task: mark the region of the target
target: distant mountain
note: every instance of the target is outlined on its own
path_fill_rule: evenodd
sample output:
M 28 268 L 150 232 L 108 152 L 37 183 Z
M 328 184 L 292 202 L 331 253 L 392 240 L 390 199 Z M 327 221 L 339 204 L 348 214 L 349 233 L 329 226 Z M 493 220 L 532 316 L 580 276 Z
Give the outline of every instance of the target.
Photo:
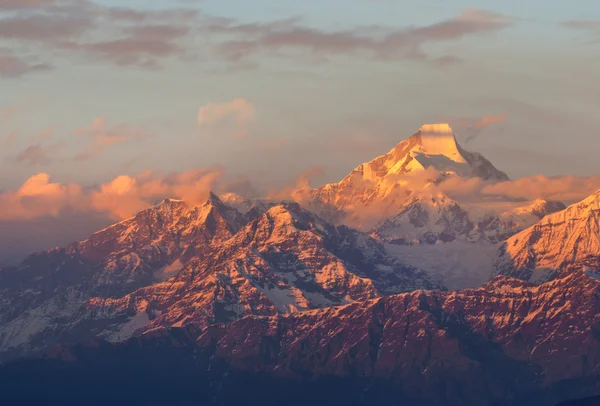
M 404 245 L 409 244 L 434 244 L 438 242 L 452 242 L 456 240 L 462 240 L 473 242 L 484 240 L 494 243 L 502 241 L 531 225 L 536 223 L 548 214 L 562 210 L 567 207 L 559 202 L 539 200 L 529 204 L 494 213 L 484 211 L 476 205 L 462 205 L 442 192 L 432 192 L 427 187 L 411 194 L 400 212 L 377 225 L 372 231 L 372 235 L 387 242 Z
M 329 220 L 353 225 L 364 231 L 372 230 L 373 235 L 386 241 L 403 244 L 449 242 L 460 239 L 472 242 L 484 239 L 493 243 L 501 241 L 534 224 L 547 214 L 564 208 L 563 203 L 546 201 L 526 202 L 515 202 L 485 199 L 484 203 L 462 202 L 439 190 L 438 184 L 453 178 L 459 178 L 465 181 L 476 178 L 489 183 L 508 181 L 507 175 L 496 168 L 480 154 L 466 151 L 457 143 L 455 135 L 448 124 L 432 124 L 424 126 L 408 139 L 400 143 L 388 153 L 358 167 L 342 181 L 305 192 L 302 204 Z
M 62 249 L 36 254 L 26 259 L 20 267 L 0 270 L 0 349 L 6 357 L 41 349 L 56 343 L 74 343 L 97 337 L 119 342 L 138 332 L 160 326 L 180 326 L 192 323 L 198 326 L 233 320 L 246 315 L 272 315 L 335 305 L 418 289 L 442 288 L 422 271 L 406 265 L 387 253 L 381 244 L 367 235 L 343 226 L 335 227 L 292 202 L 256 207 L 243 214 L 225 204 L 214 194 L 205 204 L 193 208 L 180 201 L 168 200 L 129 219 L 99 232 L 86 240 Z
M 553 279 L 558 275 L 576 270 L 593 271 L 600 271 L 600 190 L 580 202 L 575 204 L 562 211 L 547 216 L 540 222 L 507 240 L 501 250 L 501 256 L 496 265 L 497 271 L 501 274 L 508 275 L 533 282 L 540 283 Z
M 485 185 L 508 181 L 507 175 L 496 168 L 480 154 L 467 151 L 459 145 L 451 128 L 446 124 L 432 124 L 424 126 L 408 139 L 400 143 L 388 153 L 359 166 L 339 183 L 325 185 L 319 188 L 298 190 L 295 198 L 305 207 L 334 224 L 345 224 L 356 228 L 387 244 L 389 252 L 414 266 L 421 268 L 450 288 L 455 289 L 479 286 L 489 280 L 495 260 L 495 245 L 540 221 L 543 217 L 566 207 L 563 203 L 539 199 L 532 201 L 517 201 L 501 196 L 478 196 L 477 192 L 467 195 L 458 188 L 455 194 L 452 185 L 474 184 Z M 463 260 L 448 260 L 459 254 Z M 403 246 L 417 247 L 404 250 Z M 235 202 L 247 206 L 247 202 Z
M 412 136 L 399 144 L 386 154 L 360 165 L 339 183 L 329 184 L 311 191 L 311 199 L 324 204 L 330 204 L 342 210 L 346 210 L 357 204 L 368 204 L 389 200 L 389 204 L 393 204 L 395 196 L 405 188 L 402 176 L 422 173 L 427 176 L 426 170 L 431 168 L 446 176 L 477 177 L 491 181 L 507 181 L 509 176 L 497 169 L 480 154 L 466 151 L 458 145 L 454 133 L 448 124 L 434 124 L 424 126 Z M 429 180 L 425 178 L 423 184 Z M 408 193 L 413 192 L 408 188 Z
M 9 399 L 12 395 L 21 400 L 34 397 L 34 392 L 23 390 L 28 379 L 39 383 L 47 396 L 62 400 L 93 394 L 91 400 L 124 402 L 128 400 L 169 401 L 181 404 L 193 402 L 218 404 L 365 405 L 508 405 L 552 406 L 561 401 L 600 393 L 600 378 L 596 360 L 600 354 L 599 326 L 600 282 L 582 272 L 575 272 L 563 278 L 539 287 L 511 278 L 497 278 L 480 289 L 455 292 L 432 292 L 420 291 L 311 311 L 265 317 L 250 316 L 227 324 L 211 326 L 203 330 L 193 328 L 157 329 L 117 345 L 98 342 L 83 346 L 54 348 L 44 359 L 17 362 L 0 368 L 0 381 L 7 385 L 0 393 L 0 398 Z M 121 388 L 113 393 L 104 388 Z

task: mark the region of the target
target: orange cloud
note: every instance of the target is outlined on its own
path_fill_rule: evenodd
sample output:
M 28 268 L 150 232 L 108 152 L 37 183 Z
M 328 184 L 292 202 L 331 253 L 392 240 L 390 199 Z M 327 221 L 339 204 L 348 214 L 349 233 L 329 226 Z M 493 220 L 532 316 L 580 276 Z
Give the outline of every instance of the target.
M 164 176 L 153 172 L 146 172 L 137 177 L 120 176 L 101 186 L 99 190 L 92 192 L 90 196 L 92 207 L 97 211 L 109 214 L 115 218 L 122 219 L 127 218 L 167 197 L 181 199 L 191 204 L 197 204 L 206 200 L 211 190 L 215 189 L 222 175 L 222 171 L 218 169 L 207 169 L 203 170 L 192 170 L 168 176 Z
M 315 177 L 323 175 L 324 171 L 323 167 L 317 166 L 312 166 L 307 169 L 297 177 L 294 184 L 280 189 L 271 189 L 267 194 L 266 199 L 271 200 L 293 200 L 301 204 L 308 204 L 309 194 L 311 187 L 311 180 Z
M 0 108 L 0 118 L 4 120 L 9 120 L 13 118 L 19 112 L 20 108 L 16 106 L 12 105 L 11 105 L 4 107 Z
M 80 208 L 85 207 L 84 197 L 81 186 L 77 185 L 65 185 L 50 182 L 50 175 L 46 173 L 40 173 L 27 179 L 24 183 L 18 190 L 5 192 L 0 195 L 0 219 L 28 219 L 46 216 L 57 216 L 65 207 L 73 207 L 77 204 L 81 204 Z
M 558 200 L 570 204 L 582 200 L 590 195 L 600 188 L 600 176 L 579 177 L 570 175 L 565 176 L 548 177 L 541 175 L 518 179 L 512 181 L 486 185 L 482 190 L 482 195 L 492 196 L 501 195 L 516 199 L 531 199 L 541 198 L 549 200 Z
M 9 148 L 13 146 L 16 140 L 16 135 L 14 132 L 10 132 L 12 133 L 9 133 L 5 140 L 5 144 L 7 148 Z
M 0 220 L 30 219 L 47 216 L 57 216 L 64 210 L 79 212 L 93 212 L 105 214 L 116 220 L 124 219 L 133 216 L 138 212 L 159 202 L 165 198 L 175 198 L 184 200 L 191 204 L 198 204 L 206 200 L 211 190 L 216 189 L 222 175 L 222 169 L 193 170 L 166 176 L 149 171 L 134 177 L 126 175 L 119 176 L 95 189 L 85 189 L 81 185 L 52 182 L 49 173 L 39 173 L 26 180 L 18 190 L 0 193 Z
M 103 117 L 94 119 L 89 125 L 74 132 L 75 135 L 88 137 L 88 140 L 84 151 L 75 156 L 75 160 L 84 160 L 95 157 L 102 154 L 108 147 L 125 143 L 131 140 L 144 138 L 147 134 L 141 129 L 122 124 L 110 127 L 108 126 L 106 118 Z
M 487 115 L 481 118 L 465 117 L 448 117 L 444 120 L 450 122 L 457 131 L 465 135 L 465 143 L 468 143 L 476 139 L 484 129 L 493 125 L 502 124 L 507 123 L 507 116 L 504 112 L 503 114 L 493 115 Z
M 255 109 L 252 103 L 242 98 L 237 98 L 229 102 L 220 104 L 210 103 L 203 106 L 199 109 L 197 118 L 200 128 L 214 129 L 218 125 L 228 121 L 234 125 L 234 136 L 237 138 L 244 138 L 247 133 L 247 124 L 255 118 Z
M 502 115 L 492 116 L 486 116 L 479 120 L 474 126 L 475 129 L 480 130 L 490 125 L 500 123 L 505 123 L 507 119 L 506 114 L 500 114 Z

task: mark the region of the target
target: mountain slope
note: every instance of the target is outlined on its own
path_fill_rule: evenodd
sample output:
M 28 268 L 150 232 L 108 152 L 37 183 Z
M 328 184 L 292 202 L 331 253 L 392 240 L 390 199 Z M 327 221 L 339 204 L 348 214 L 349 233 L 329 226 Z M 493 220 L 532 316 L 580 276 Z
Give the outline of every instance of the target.
M 201 257 L 211 252 L 215 246 L 228 239 L 243 225 L 244 219 L 239 213 L 223 204 L 215 195 L 211 195 L 205 204 L 191 208 L 184 202 L 167 199 L 157 206 L 143 211 L 134 217 L 97 232 L 87 240 L 49 251 L 31 255 L 18 267 L 0 269 L 0 352 L 19 346 L 27 347 L 33 342 L 43 346 L 46 341 L 52 342 L 62 335 L 67 342 L 70 334 L 64 326 L 80 315 L 85 302 L 94 297 L 119 298 L 141 288 L 169 278 L 193 258 Z M 88 330 L 101 327 L 89 325 Z
M 501 256 L 496 265 L 497 271 L 502 274 L 513 276 L 526 280 L 541 282 L 552 279 L 561 273 L 577 270 L 600 271 L 600 190 L 582 201 L 573 205 L 562 211 L 546 216 L 543 220 L 526 230 L 508 239 L 501 249 Z
M 406 405 L 553 405 L 563 400 L 600 394 L 598 360 L 600 356 L 600 282 L 580 271 L 539 287 L 509 278 L 497 278 L 481 289 L 456 292 L 415 292 L 300 313 L 267 317 L 248 317 L 228 324 L 212 326 L 205 330 L 187 329 L 158 329 L 113 347 L 100 343 L 72 348 L 56 348 L 43 360 L 16 363 L 0 369 L 0 377 L 9 380 L 24 376 L 39 378 L 43 382 L 65 379 L 72 370 L 77 389 L 82 376 L 92 378 L 85 389 L 102 387 L 113 375 L 104 373 L 108 367 L 127 370 L 128 385 L 160 379 L 160 393 L 181 401 L 185 399 L 209 399 L 216 404 L 232 404 L 237 393 L 257 404 L 333 404 L 394 405 L 400 400 Z M 165 363 L 175 373 L 172 379 L 164 376 Z
M 182 202 L 167 201 L 130 219 L 93 235 L 90 239 L 63 249 L 35 255 L 26 260 L 22 267 L 0 271 L 0 349 L 13 354 L 40 349 L 55 342 L 72 343 L 96 337 L 119 341 L 139 331 L 159 326 L 179 326 L 191 323 L 201 326 L 232 320 L 248 314 L 272 315 L 352 302 L 410 290 L 440 288 L 424 272 L 403 264 L 387 253 L 381 244 L 365 234 L 343 227 L 334 227 L 292 202 L 252 209 L 243 216 L 213 195 L 204 205 L 190 208 Z
M 142 312 L 153 319 L 144 329 L 149 329 L 160 326 L 179 326 L 192 323 L 202 327 L 218 322 L 230 321 L 248 315 L 269 315 L 294 312 L 352 302 L 411 290 L 439 288 L 424 272 L 403 264 L 388 254 L 378 242 L 359 232 L 343 227 L 334 227 L 294 203 L 284 203 L 272 207 L 253 220 L 205 260 L 194 259 L 174 277 L 166 282 L 136 291 L 118 300 L 108 299 L 92 299 L 87 305 L 89 311 L 114 317 L 125 313 L 131 317 Z M 132 303 L 141 304 L 131 308 Z

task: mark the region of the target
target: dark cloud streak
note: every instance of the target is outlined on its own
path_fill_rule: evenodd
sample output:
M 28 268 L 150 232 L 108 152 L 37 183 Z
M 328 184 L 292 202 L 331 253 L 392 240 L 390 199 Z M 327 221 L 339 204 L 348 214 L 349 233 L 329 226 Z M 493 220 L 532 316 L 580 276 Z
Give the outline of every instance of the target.
M 50 65 L 43 63 L 31 63 L 21 58 L 9 54 L 5 55 L 0 54 L 0 78 L 18 78 L 30 73 L 44 71 L 52 69 Z
M 160 10 L 145 10 L 122 7 L 107 7 L 85 0 L 32 0 L 28 2 L 13 0 L 0 0 L 0 37 L 13 43 L 15 49 L 24 44 L 43 50 L 53 49 L 70 56 L 104 60 L 120 66 L 134 66 L 156 70 L 168 58 L 194 58 L 199 50 L 213 50 L 216 57 L 234 64 L 246 64 L 258 55 L 285 56 L 290 53 L 308 56 L 309 60 L 338 55 L 356 55 L 391 61 L 406 59 L 428 62 L 436 66 L 446 66 L 459 62 L 460 58 L 454 55 L 432 56 L 425 49 L 427 44 L 459 40 L 464 37 L 488 35 L 512 25 L 512 18 L 478 9 L 467 9 L 456 17 L 423 27 L 393 28 L 375 26 L 354 28 L 341 31 L 327 31 L 304 26 L 298 18 L 284 19 L 267 23 L 241 23 L 231 19 L 207 16 L 192 8 L 175 8 Z
M 505 16 L 480 10 L 465 10 L 461 15 L 451 19 L 427 26 L 388 31 L 381 35 L 381 28 L 373 30 L 378 33 L 370 36 L 360 29 L 335 32 L 330 32 L 299 26 L 291 19 L 282 24 L 273 23 L 267 24 L 248 24 L 236 25 L 226 20 L 211 26 L 211 30 L 245 38 L 225 41 L 218 46 L 220 54 L 230 60 L 237 61 L 261 53 L 276 53 L 286 50 L 303 50 L 314 54 L 335 55 L 356 53 L 369 55 L 383 60 L 404 58 L 425 60 L 430 58 L 421 48 L 428 43 L 456 40 L 472 35 L 483 35 L 498 31 L 512 24 L 512 20 Z M 446 56 L 432 60 L 440 64 L 454 63 L 458 61 L 457 57 Z

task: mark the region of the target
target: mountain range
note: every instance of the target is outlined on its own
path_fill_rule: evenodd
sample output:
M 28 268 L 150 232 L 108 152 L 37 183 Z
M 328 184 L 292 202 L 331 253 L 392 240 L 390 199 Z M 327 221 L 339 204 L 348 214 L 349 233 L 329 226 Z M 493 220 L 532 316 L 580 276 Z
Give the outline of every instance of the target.
M 76 380 L 81 391 L 107 382 L 107 367 L 118 365 L 136 376 L 134 385 L 124 391 L 134 396 L 136 385 L 163 375 L 162 363 L 197 378 L 196 383 L 168 376 L 161 393 L 168 397 L 177 386 L 219 405 L 235 401 L 230 389 L 243 386 L 247 397 L 264 399 L 256 404 L 299 404 L 335 399 L 343 404 L 393 404 L 400 396 L 406 404 L 550 405 L 560 401 L 600 394 L 600 320 L 597 315 L 600 308 L 600 191 L 569 207 L 553 200 L 517 201 L 502 196 L 468 199 L 446 186 L 456 180 L 501 184 L 509 178 L 480 154 L 463 150 L 448 124 L 427 125 L 384 155 L 358 167 L 339 183 L 296 191 L 296 201 L 258 200 L 230 194 L 219 197 L 212 193 L 201 206 L 170 199 L 96 233 L 84 241 L 29 256 L 19 266 L 0 269 L 0 362 L 0 378 L 13 383 L 23 373 L 53 382 L 61 376 Z M 324 398 L 316 401 L 301 393 L 318 390 Z M 287 390 L 273 390 L 268 400 L 261 393 L 276 385 Z
M 291 201 L 253 209 L 244 215 L 224 204 L 215 194 L 204 204 L 193 208 L 181 201 L 167 200 L 123 222 L 116 224 L 66 248 L 32 255 L 18 267 L 0 271 L 0 349 L 11 356 L 41 349 L 56 343 L 75 343 L 96 337 L 117 341 L 159 326 L 178 326 L 190 323 L 203 327 L 213 323 L 232 321 L 244 315 L 273 315 L 348 303 L 418 289 L 434 289 L 442 287 L 421 270 L 404 264 L 386 251 L 381 243 L 366 234 L 341 226 L 335 227 Z

